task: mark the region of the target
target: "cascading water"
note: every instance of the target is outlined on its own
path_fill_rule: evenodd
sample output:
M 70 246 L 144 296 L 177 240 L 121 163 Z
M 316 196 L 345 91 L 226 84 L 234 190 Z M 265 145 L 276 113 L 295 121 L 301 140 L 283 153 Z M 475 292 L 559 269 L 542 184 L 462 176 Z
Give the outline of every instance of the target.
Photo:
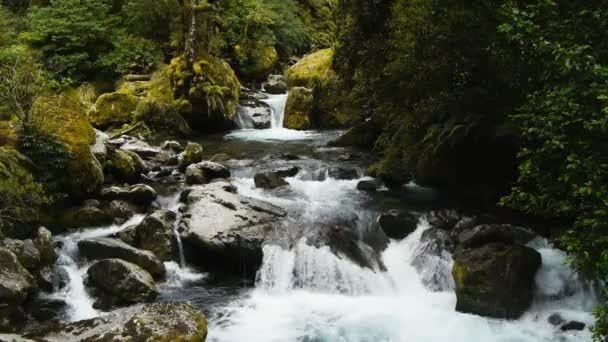
M 272 117 L 271 120 L 271 128 L 276 129 L 280 129 L 284 128 L 284 121 L 285 111 L 288 94 L 282 94 L 278 95 L 268 95 L 268 98 L 263 100 L 262 101 L 268 104 L 271 108 Z

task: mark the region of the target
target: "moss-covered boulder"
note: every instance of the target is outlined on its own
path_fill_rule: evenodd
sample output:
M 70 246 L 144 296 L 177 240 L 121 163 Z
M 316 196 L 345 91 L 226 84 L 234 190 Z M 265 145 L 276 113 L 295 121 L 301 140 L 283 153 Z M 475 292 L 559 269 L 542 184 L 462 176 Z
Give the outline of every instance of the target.
M 290 89 L 285 111 L 284 127 L 291 129 L 304 130 L 312 128 L 311 120 L 313 105 L 313 94 L 312 90 L 304 87 L 295 87 Z
M 144 170 L 144 163 L 140 156 L 134 152 L 121 149 L 117 149 L 111 153 L 109 160 L 107 160 L 104 166 L 107 175 L 109 175 L 113 180 L 130 183 L 136 183 L 141 177 L 141 175 Z
M 533 299 L 535 274 L 541 265 L 541 254 L 531 248 L 519 245 L 509 245 L 498 243 L 491 243 L 478 248 L 466 250 L 456 254 L 452 271 L 456 287 L 456 294 L 457 298 L 456 311 L 497 318 L 518 319 L 530 306 Z
M 61 142 L 65 144 L 68 150 L 74 157 L 67 161 L 66 177 L 62 181 L 64 186 L 62 190 L 72 198 L 83 198 L 97 191 L 104 181 L 104 177 L 102 167 L 98 160 L 92 154 L 90 148 L 96 141 L 96 135 L 94 129 L 85 115 L 83 107 L 80 103 L 64 96 L 54 96 L 40 99 L 37 103 L 38 110 L 40 114 L 35 117 L 34 124 L 40 132 L 58 137 Z
M 332 66 L 334 55 L 334 50 L 329 48 L 327 49 L 323 49 L 305 56 L 299 62 L 292 66 L 287 71 L 286 76 L 289 86 L 293 87 L 297 86 L 306 87 L 310 87 L 315 78 L 328 78 L 330 73 L 333 73 Z
M 309 119 L 313 127 L 320 128 L 339 128 L 348 127 L 354 120 L 353 116 L 354 111 L 350 109 L 344 99 L 342 87 L 338 77 L 332 67 L 334 53 L 333 49 L 329 48 L 328 49 L 320 50 L 304 57 L 299 62 L 288 69 L 286 73 L 287 84 L 291 87 L 304 87 L 312 89 L 312 99 L 308 113 Z M 290 93 L 290 97 L 296 96 Z
M 247 62 L 243 65 L 238 67 L 238 73 L 247 80 L 262 81 L 271 73 L 278 63 L 279 57 L 277 52 L 274 47 L 268 46 L 258 50 L 260 51 L 246 53 L 241 46 L 235 46 L 235 54 L 240 58 L 246 58 Z
M 188 167 L 189 166 L 203 161 L 203 148 L 200 144 L 194 143 L 189 143 L 183 152 L 179 154 L 178 159 L 178 168 L 181 172 L 185 172 Z
M 207 326 L 205 316 L 198 310 L 190 304 L 184 303 L 158 303 L 146 305 L 140 305 L 114 311 L 104 316 L 88 320 L 64 324 L 55 324 L 25 336 L 27 338 L 52 342 L 75 341 L 148 341 L 201 342 L 205 341 L 207 334 Z
M 240 83 L 233 70 L 227 62 L 219 58 L 209 55 L 205 55 L 200 59 L 189 69 L 185 57 L 181 56 L 173 59 L 170 66 L 170 79 L 176 105 L 193 128 L 202 131 L 221 131 L 234 127 L 233 119 L 238 107 L 240 92 Z
M 100 96 L 95 103 L 94 110 L 89 113 L 89 121 L 96 127 L 102 129 L 106 129 L 112 126 L 121 126 L 124 124 L 132 123 L 135 112 L 140 100 L 138 97 L 132 94 L 124 92 L 114 92 L 112 93 L 107 93 Z

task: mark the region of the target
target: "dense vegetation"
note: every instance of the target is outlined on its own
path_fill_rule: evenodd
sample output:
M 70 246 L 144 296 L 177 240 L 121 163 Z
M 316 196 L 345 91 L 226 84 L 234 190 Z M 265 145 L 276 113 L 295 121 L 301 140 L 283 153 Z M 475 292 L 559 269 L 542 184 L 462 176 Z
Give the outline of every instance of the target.
M 485 1 L 379 0 L 375 1 L 352 1 L 341 8 L 344 31 L 341 37 L 336 66 L 346 85 L 352 89 L 353 100 L 366 105 L 373 120 L 383 126 L 375 147 L 385 153 L 385 159 L 373 169 L 381 176 L 398 179 L 400 173 L 412 172 L 420 183 L 456 187 L 460 193 L 474 187 L 476 195 L 487 194 L 483 199 L 500 200 L 501 205 L 546 218 L 557 219 L 565 232 L 561 240 L 573 257 L 573 264 L 586 274 L 604 281 L 608 280 L 608 162 L 607 47 L 608 8 L 600 1 Z M 598 323 L 594 330 L 599 341 L 608 334 L 608 309 L 597 309 Z
M 313 88 L 311 106 L 316 114 L 333 111 L 332 123 L 366 119 L 364 132 L 371 140 L 383 159 L 369 170 L 388 183 L 399 185 L 414 177 L 419 184 L 443 187 L 490 206 L 496 204 L 559 223 L 562 245 L 571 253 L 573 263 L 584 275 L 608 282 L 608 37 L 608 8 L 603 1 L 529 0 L 467 0 L 213 0 L 3 0 L 0 9 L 0 228 L 15 227 L 32 218 L 36 208 L 61 201 L 83 200 L 103 183 L 100 167 L 87 151 L 94 138 L 93 125 L 106 129 L 133 121 L 111 122 L 103 114 L 102 98 L 113 108 L 116 101 L 132 107 L 135 119 L 165 127 L 171 122 L 182 133 L 181 120 L 204 131 L 208 122 L 197 125 L 196 119 L 236 108 L 240 83 L 255 86 L 271 72 L 282 72 L 294 57 L 317 51 L 333 60 L 333 70 L 324 70 L 322 75 L 288 75 L 292 86 Z M 129 74 L 152 75 L 146 90 L 125 88 L 120 81 Z M 608 306 L 596 310 L 598 322 L 594 329 L 598 341 L 608 337 Z M 98 96 L 97 117 L 88 116 Z M 82 177 L 64 177 L 67 170 Z M 311 124 L 297 116 L 292 122 Z M 320 104 L 318 98 L 332 98 Z M 318 68 L 318 60 L 309 63 Z

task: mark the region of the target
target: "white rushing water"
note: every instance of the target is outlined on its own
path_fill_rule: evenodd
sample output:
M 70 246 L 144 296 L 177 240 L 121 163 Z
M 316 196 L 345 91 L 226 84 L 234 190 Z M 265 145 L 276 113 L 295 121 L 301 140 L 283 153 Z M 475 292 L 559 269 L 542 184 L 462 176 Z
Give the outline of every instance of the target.
M 472 342 L 591 341 L 590 331 L 564 332 L 546 321 L 551 314 L 558 313 L 565 319 L 580 321 L 590 325 L 593 321 L 591 311 L 596 301 L 595 293 L 585 285 L 566 264 L 566 254 L 551 247 L 544 239 L 530 244 L 542 254 L 543 264 L 536 278 L 537 293 L 533 305 L 523 317 L 515 321 L 499 320 L 455 312 L 456 298 L 451 277 L 452 258 L 448 255 L 420 257 L 425 247 L 420 241 L 421 234 L 430 227 L 422 221 L 416 231 L 403 241 L 392 241 L 382 256 L 387 272 L 374 272 L 368 269 L 363 269 L 344 258 L 339 258 L 326 247 L 314 248 L 301 241 L 288 250 L 272 244 L 264 247 L 264 257 L 255 288 L 248 297 L 231 303 L 210 324 L 209 342 L 255 341 L 392 342 Z M 328 179 L 322 181 L 306 180 L 306 175 L 288 179 L 290 190 L 268 191 L 256 189 L 249 177 L 235 180 L 240 193 L 272 202 L 286 208 L 303 210 L 305 216 L 317 218 L 346 208 L 361 215 L 365 210 L 357 200 L 362 195 L 355 190 L 357 181 L 343 181 Z M 411 266 L 414 261 L 423 263 L 422 267 Z M 428 287 L 429 279 L 437 283 Z

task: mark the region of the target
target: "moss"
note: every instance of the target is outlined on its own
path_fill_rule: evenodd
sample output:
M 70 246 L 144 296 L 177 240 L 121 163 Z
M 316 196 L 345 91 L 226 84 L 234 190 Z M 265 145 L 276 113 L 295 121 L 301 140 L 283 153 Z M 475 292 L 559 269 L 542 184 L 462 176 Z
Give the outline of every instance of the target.
M 83 106 L 73 99 L 62 96 L 53 96 L 39 99 L 36 110 L 37 114 L 34 118 L 34 125 L 43 133 L 57 136 L 67 147 L 69 151 L 74 157 L 67 165 L 69 177 L 66 177 L 66 193 L 76 197 L 82 197 L 96 191 L 103 182 L 103 174 L 101 166 L 90 151 L 90 145 L 94 144 L 96 140 L 95 131 L 83 113 Z
M 240 83 L 230 65 L 223 60 L 210 55 L 206 55 L 194 64 L 192 70 L 188 70 L 185 57 L 181 56 L 173 59 L 170 65 L 170 80 L 175 102 L 186 100 L 189 105 L 181 107 L 180 114 L 190 111 L 190 115 L 185 117 L 193 127 L 202 130 L 218 130 L 225 129 L 226 125 L 230 125 L 237 109 L 240 92 Z
M 248 79 L 257 80 L 259 81 L 264 80 L 268 77 L 277 64 L 279 59 L 277 52 L 274 47 L 270 46 L 261 49 L 253 55 L 246 56 L 249 61 L 246 65 L 238 68 L 239 74 Z M 242 55 L 244 52 L 236 50 L 237 55 Z
M 370 166 L 369 171 L 371 176 L 379 178 L 390 188 L 398 187 L 412 180 L 411 172 L 408 169 L 405 162 L 402 157 L 401 151 L 396 146 L 388 150 L 387 154 L 383 160 Z
M 140 157 L 133 152 L 119 149 L 114 151 L 110 159 L 105 166 L 107 172 L 120 181 L 129 182 L 135 182 L 139 180 L 144 169 L 144 164 Z
M 296 64 L 289 68 L 286 75 L 287 81 L 290 87 L 300 86 L 303 87 L 313 87 L 313 79 L 316 77 L 326 78 L 329 74 L 334 72 L 331 68 L 333 62 L 334 50 L 330 48 L 326 49 L 323 49 L 308 55 L 303 58 Z
M 127 93 L 115 92 L 113 93 L 107 93 L 102 95 L 97 99 L 94 110 L 89 113 L 89 119 L 92 124 L 97 127 L 103 129 L 113 126 L 122 125 L 126 123 L 133 123 L 133 114 L 139 102 L 139 98 L 137 96 Z
M 311 128 L 311 120 L 310 118 L 312 114 L 313 102 L 312 90 L 302 87 L 296 87 L 290 89 L 286 106 L 284 127 L 291 129 L 303 130 Z

